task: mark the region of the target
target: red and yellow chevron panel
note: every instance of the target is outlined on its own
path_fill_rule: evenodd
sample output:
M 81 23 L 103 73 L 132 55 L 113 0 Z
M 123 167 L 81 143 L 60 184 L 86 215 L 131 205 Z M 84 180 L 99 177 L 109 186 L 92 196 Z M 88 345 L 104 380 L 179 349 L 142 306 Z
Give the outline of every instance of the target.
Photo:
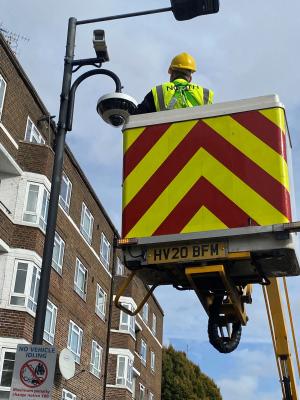
M 127 129 L 124 132 L 123 204 L 122 237 L 144 237 L 156 235 L 186 233 L 211 230 L 288 222 L 291 218 L 289 183 L 286 149 L 286 128 L 284 112 L 280 107 L 275 108 L 241 112 L 227 115 Z

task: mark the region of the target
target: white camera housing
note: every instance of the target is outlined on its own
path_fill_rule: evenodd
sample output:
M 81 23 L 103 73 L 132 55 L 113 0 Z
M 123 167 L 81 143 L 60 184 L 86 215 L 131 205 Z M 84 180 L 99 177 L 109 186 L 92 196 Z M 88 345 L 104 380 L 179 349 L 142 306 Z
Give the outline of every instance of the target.
M 103 62 L 109 61 L 109 57 L 107 49 L 107 47 L 105 39 L 105 31 L 100 29 L 93 31 L 93 43 L 94 49 L 98 58 Z
M 115 127 L 122 126 L 126 121 L 129 115 L 133 114 L 137 107 L 137 103 L 135 99 L 128 95 L 123 93 L 115 92 L 104 95 L 98 100 L 97 105 L 97 111 L 104 121 L 109 124 Z

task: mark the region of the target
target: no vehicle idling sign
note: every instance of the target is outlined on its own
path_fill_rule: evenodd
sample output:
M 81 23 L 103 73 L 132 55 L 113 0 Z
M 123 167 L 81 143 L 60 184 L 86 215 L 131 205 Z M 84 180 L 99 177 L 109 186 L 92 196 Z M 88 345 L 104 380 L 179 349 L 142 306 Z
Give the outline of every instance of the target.
M 9 400 L 28 400 L 51 399 L 51 392 L 53 383 L 56 361 L 56 351 L 54 346 L 32 345 L 31 344 L 25 345 L 22 344 L 17 347 L 11 390 Z

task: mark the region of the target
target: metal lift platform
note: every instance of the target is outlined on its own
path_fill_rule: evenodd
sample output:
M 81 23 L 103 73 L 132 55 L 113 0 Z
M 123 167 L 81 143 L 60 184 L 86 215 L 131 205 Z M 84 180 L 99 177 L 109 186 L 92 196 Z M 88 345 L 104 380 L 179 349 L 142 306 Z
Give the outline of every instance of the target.
M 124 263 L 131 273 L 119 290 L 115 299 L 115 305 L 132 316 L 138 313 L 158 285 L 171 285 L 180 290 L 194 290 L 208 316 L 208 334 L 211 344 L 221 352 L 226 353 L 233 351 L 238 345 L 241 335 L 241 326 L 248 322 L 244 303 L 251 303 L 252 284 L 260 284 L 268 288 L 276 287 L 276 278 L 281 277 L 295 276 L 300 274 L 297 233 L 300 229 L 300 222 L 291 222 L 294 208 L 291 143 L 283 105 L 275 94 L 261 97 L 177 110 L 139 115 L 130 117 L 123 129 L 123 198 L 122 237 L 117 244 L 124 250 Z M 135 275 L 149 287 L 148 293 L 134 311 L 130 311 L 119 301 Z
M 149 237 L 122 239 L 118 241 L 124 252 L 125 263 L 128 268 L 135 271 L 137 275 L 148 285 L 170 285 L 186 287 L 190 287 L 190 283 L 185 273 L 186 267 L 203 267 L 217 264 L 222 264 L 235 285 L 243 285 L 251 283 L 261 283 L 266 279 L 272 277 L 295 276 L 300 274 L 298 251 L 298 239 L 296 231 L 300 230 L 300 222 L 278 224 L 267 226 L 258 226 L 182 234 L 154 236 Z

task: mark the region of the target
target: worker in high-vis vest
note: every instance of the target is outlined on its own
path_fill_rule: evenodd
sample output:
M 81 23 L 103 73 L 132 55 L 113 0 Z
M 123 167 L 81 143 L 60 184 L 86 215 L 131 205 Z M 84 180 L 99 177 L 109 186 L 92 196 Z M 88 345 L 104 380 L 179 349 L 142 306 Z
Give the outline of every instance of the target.
M 170 81 L 154 87 L 145 97 L 142 103 L 138 105 L 135 114 L 140 114 L 158 111 L 164 111 L 168 110 L 212 104 L 214 95 L 213 91 L 192 83 L 192 74 L 197 70 L 195 59 L 187 53 L 181 53 L 172 59 L 168 72 L 170 75 Z

